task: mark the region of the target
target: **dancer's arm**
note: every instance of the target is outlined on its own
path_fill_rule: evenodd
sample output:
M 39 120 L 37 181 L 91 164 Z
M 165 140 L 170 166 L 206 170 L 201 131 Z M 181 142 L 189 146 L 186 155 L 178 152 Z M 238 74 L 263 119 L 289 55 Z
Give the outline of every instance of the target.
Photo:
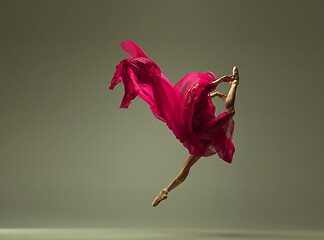
M 212 84 L 217 85 L 223 82 L 230 82 L 234 80 L 234 75 L 226 75 L 222 77 L 217 80 L 212 82 Z
M 211 98 L 215 97 L 216 96 L 222 99 L 223 100 L 224 100 L 228 97 L 227 96 L 220 92 L 215 92 L 210 94 Z

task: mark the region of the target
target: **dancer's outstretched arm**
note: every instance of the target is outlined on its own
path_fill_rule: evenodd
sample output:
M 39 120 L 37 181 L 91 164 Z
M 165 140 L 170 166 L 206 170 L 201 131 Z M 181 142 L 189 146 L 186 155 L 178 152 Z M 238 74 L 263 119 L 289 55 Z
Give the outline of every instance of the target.
M 228 97 L 226 95 L 220 92 L 215 92 L 210 94 L 211 98 L 215 97 L 216 96 L 222 99 L 223 100 L 224 100 Z
M 217 85 L 223 82 L 232 82 L 234 79 L 235 75 L 226 75 L 222 77 L 217 80 L 212 82 L 212 84 Z
M 235 75 L 234 74 L 232 75 L 226 75 L 213 82 L 212 83 L 212 84 L 217 85 L 223 82 L 231 82 L 235 79 Z M 210 94 L 212 98 L 216 96 L 224 100 L 228 97 L 222 93 L 218 92 L 215 92 Z

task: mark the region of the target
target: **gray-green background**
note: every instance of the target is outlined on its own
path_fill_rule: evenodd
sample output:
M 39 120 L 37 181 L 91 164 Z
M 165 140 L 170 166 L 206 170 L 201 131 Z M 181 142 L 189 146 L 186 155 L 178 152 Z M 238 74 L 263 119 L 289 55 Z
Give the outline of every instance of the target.
M 324 228 L 323 158 L 323 99 L 323 1 L 119 1 L 0 1 L 1 114 L 0 189 L 0 227 L 70 227 L 87 226 L 110 227 L 170 227 L 253 228 Z M 147 103 L 139 98 L 134 100 L 129 109 L 119 109 L 124 87 L 120 85 L 113 91 L 107 90 L 116 66 L 124 57 L 129 57 L 118 45 L 125 40 L 133 40 L 159 65 L 163 73 L 174 83 L 190 72 L 213 71 L 217 77 L 230 73 L 234 64 L 240 68 L 241 80 L 237 94 L 234 139 L 236 150 L 232 164 L 225 163 L 216 156 L 201 159 L 193 168 L 185 183 L 171 192 L 168 199 L 155 208 L 150 206 L 157 193 L 175 177 L 187 155 L 187 151 L 162 122 L 154 118 Z M 218 114 L 224 110 L 223 101 L 214 99 Z M 227 95 L 228 83 L 218 88 Z

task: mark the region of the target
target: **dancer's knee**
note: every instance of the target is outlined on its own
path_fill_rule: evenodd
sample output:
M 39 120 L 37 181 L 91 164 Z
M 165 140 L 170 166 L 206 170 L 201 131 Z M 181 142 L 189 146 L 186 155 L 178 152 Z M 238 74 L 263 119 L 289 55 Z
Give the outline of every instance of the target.
M 235 115 L 235 111 L 234 107 L 230 108 L 226 108 L 226 111 L 231 118 Z

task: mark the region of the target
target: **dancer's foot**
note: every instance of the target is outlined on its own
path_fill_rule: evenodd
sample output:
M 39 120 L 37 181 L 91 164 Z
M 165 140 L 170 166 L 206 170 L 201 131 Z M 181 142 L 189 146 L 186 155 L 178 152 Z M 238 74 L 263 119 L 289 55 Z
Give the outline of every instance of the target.
M 157 196 L 152 203 L 153 208 L 154 207 L 158 205 L 161 201 L 167 198 L 168 191 L 166 190 L 168 189 L 163 189 Z
M 233 84 L 233 83 L 237 85 L 238 85 L 239 81 L 239 72 L 237 67 L 235 66 L 234 65 L 233 70 L 234 80 L 230 83 Z

